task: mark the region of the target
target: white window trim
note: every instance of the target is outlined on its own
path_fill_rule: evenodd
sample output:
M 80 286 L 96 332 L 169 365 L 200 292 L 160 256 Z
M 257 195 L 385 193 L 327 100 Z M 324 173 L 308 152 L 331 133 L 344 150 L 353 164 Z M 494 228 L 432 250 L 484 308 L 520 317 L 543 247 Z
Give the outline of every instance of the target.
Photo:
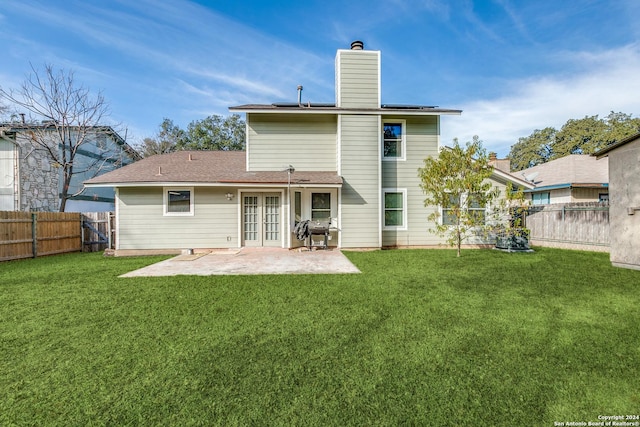
M 382 191 L 381 203 L 382 205 L 382 216 L 383 230 L 389 230 L 404 231 L 408 230 L 408 219 L 407 194 L 407 188 L 383 188 Z M 402 218 L 403 226 L 388 226 L 384 224 L 384 214 L 386 210 L 385 203 L 385 193 L 402 193 L 403 205 L 402 214 Z
M 381 156 L 383 161 L 406 161 L 406 120 L 402 119 L 383 119 L 380 133 L 381 143 Z M 400 123 L 402 131 L 401 140 L 401 156 L 397 157 L 384 157 L 384 127 L 386 123 Z
M 195 211 L 194 208 L 194 202 L 195 196 L 194 191 L 194 187 L 163 187 L 163 216 L 194 216 Z M 169 191 L 190 191 L 190 207 L 189 212 L 168 212 L 168 195 Z

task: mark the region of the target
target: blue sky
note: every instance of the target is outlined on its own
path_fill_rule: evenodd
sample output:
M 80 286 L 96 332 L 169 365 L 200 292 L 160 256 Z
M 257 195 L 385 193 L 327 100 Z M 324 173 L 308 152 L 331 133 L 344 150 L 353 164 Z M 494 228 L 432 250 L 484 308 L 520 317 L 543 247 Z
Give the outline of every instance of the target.
M 504 157 L 518 138 L 548 126 L 560 127 L 569 119 L 618 111 L 640 115 L 640 3 L 636 0 L 535 0 L 382 0 L 238 1 L 134 0 L 0 0 L 0 44 L 3 48 L 0 83 L 3 88 L 18 87 L 30 70 L 30 63 L 39 68 L 46 63 L 74 71 L 77 80 L 95 91 L 101 90 L 111 106 L 111 120 L 122 125 L 131 144 L 154 134 L 165 116 L 186 129 L 188 122 L 214 114 L 227 115 L 229 105 L 296 100 L 296 85 L 304 85 L 303 102 L 334 102 L 334 57 L 337 49 L 348 48 L 352 40 L 363 40 L 366 49 L 382 51 L 382 102 L 431 105 L 464 110 L 462 115 L 442 119 L 442 144 L 448 145 L 455 136 L 464 142 L 479 134 L 486 148 Z

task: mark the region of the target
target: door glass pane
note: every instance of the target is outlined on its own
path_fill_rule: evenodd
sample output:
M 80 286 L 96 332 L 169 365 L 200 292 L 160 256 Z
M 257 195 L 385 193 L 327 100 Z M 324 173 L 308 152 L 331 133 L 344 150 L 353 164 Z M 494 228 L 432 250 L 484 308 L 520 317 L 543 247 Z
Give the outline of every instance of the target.
M 264 203 L 264 227 L 265 225 L 264 235 L 266 241 L 274 241 L 279 240 L 279 233 L 280 219 L 279 215 L 280 209 L 280 200 L 279 196 L 265 196 Z
M 244 238 L 245 240 L 254 241 L 258 240 L 258 196 L 244 196 L 243 204 Z

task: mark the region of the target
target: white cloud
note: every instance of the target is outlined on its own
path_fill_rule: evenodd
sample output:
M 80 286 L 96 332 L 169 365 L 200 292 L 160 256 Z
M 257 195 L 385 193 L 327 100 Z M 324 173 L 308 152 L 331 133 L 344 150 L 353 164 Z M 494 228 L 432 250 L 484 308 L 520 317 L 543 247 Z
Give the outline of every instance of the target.
M 579 71 L 572 75 L 554 75 L 508 82 L 500 90 L 509 94 L 493 99 L 473 100 L 462 105 L 463 113 L 461 117 L 445 117 L 442 127 L 442 145 L 449 145 L 455 136 L 462 142 L 470 140 L 473 135 L 479 135 L 487 149 L 498 152 L 501 156 L 508 154 L 511 145 L 515 144 L 519 138 L 530 135 L 534 130 L 551 126 L 559 129 L 568 119 L 577 119 L 598 114 L 601 118 L 613 110 L 635 115 L 640 114 L 640 81 L 637 77 L 637 71 L 640 67 L 640 45 L 634 44 L 617 49 L 601 52 L 588 52 L 566 53 L 564 57 L 575 68 L 579 64 Z

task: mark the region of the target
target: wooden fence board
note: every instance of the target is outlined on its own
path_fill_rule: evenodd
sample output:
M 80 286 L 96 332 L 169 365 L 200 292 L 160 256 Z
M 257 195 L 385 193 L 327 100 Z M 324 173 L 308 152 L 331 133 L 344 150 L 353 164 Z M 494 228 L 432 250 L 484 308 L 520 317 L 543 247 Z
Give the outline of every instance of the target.
M 0 212 L 0 261 L 9 260 L 64 253 L 82 251 L 82 225 L 80 213 L 36 212 Z
M 530 240 L 533 244 L 541 246 L 551 246 L 577 249 L 598 250 L 608 250 L 609 244 L 609 208 L 608 203 L 594 203 L 587 203 L 551 204 L 552 205 L 535 206 L 531 208 L 526 218 L 526 226 L 530 231 Z

